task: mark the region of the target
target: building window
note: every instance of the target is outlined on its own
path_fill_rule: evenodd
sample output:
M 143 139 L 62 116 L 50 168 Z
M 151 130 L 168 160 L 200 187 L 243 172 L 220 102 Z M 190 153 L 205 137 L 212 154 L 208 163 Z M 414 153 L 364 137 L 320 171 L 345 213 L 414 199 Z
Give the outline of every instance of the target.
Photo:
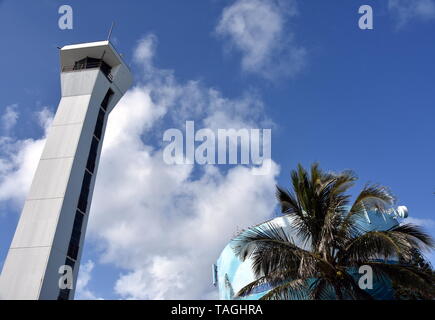
M 77 259 L 79 250 L 79 239 L 75 238 L 71 238 L 70 241 L 67 254 L 68 256 L 69 257 L 73 259 Z
M 75 62 L 74 66 L 68 66 L 64 67 L 62 71 L 74 71 L 86 69 L 90 69 L 99 68 L 109 81 L 113 81 L 113 77 L 111 73 L 111 68 L 104 60 L 90 57 L 86 57 L 86 58 L 80 60 L 76 62 Z
M 99 140 L 101 139 L 105 118 L 106 111 L 111 98 L 114 93 L 110 88 L 106 94 L 101 104 L 96 123 L 89 153 L 86 166 L 86 170 L 84 175 L 76 213 L 75 216 L 67 253 L 67 260 L 66 264 L 71 266 L 73 268 L 78 257 L 83 224 L 84 219 L 84 215 L 87 211 L 88 201 L 92 179 L 92 175 L 95 169 L 99 145 Z M 70 289 L 64 289 L 59 291 L 58 300 L 69 300 Z M 85 64 L 89 61 L 82 61 Z
M 70 289 L 61 289 L 59 292 L 58 299 L 56 300 L 69 300 Z
M 87 208 L 87 198 L 88 194 L 82 192 L 80 195 L 78 206 L 78 207 L 82 212 L 86 212 Z
M 93 173 L 95 168 L 97 155 L 98 150 L 99 142 L 96 137 L 93 137 L 89 154 L 86 168 L 92 173 Z
M 73 259 L 77 259 L 79 248 L 82 230 L 84 216 L 80 211 L 76 211 L 72 232 L 69 244 L 68 253 L 67 252 L 68 257 L 72 258 Z
M 76 213 L 73 226 L 73 236 L 80 238 L 80 236 L 82 228 L 84 216 L 80 211 L 76 211 Z
M 79 199 L 78 208 L 84 213 L 86 213 L 87 209 L 89 193 L 90 191 L 90 187 L 92 176 L 89 172 L 86 171 L 84 176 L 80 195 Z
M 106 94 L 101 104 L 101 107 L 106 111 L 111 98 L 113 96 L 114 92 L 110 89 L 109 89 Z
M 92 176 L 89 172 L 85 172 L 82 184 L 82 190 L 85 189 L 89 189 L 91 184 Z
M 67 257 L 65 263 L 65 265 L 67 265 L 71 267 L 73 269 L 74 269 L 75 263 L 75 261 Z
M 104 110 L 100 108 L 97 119 L 97 122 L 95 127 L 94 134 L 98 139 L 101 139 L 104 123 L 105 116 L 105 112 Z

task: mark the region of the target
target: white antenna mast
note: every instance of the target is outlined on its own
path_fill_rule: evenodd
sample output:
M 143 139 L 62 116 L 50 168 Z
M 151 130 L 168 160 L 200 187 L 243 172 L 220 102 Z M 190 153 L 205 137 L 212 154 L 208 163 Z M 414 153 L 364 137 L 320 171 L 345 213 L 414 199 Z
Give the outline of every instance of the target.
M 110 28 L 107 40 L 110 41 L 110 40 L 112 33 L 115 23 L 116 22 L 112 22 L 111 28 Z

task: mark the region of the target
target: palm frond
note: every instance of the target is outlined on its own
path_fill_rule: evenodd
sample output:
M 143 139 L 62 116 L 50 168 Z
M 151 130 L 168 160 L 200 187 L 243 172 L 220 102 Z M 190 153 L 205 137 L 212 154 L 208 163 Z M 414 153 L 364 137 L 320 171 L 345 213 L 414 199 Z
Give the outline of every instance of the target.
M 291 176 L 294 194 L 278 189 L 278 198 L 282 204 L 283 214 L 290 211 L 297 213 L 301 221 L 296 221 L 298 227 L 299 235 L 306 242 L 310 239 L 312 247 L 317 248 L 321 242 L 322 234 L 325 234 L 324 224 L 329 212 L 337 212 L 339 217 L 344 212 L 343 208 L 348 204 L 349 196 L 343 193 L 351 187 L 356 179 L 355 175 L 350 171 L 345 171 L 341 173 L 325 173 L 320 169 L 318 164 L 316 163 L 311 166 L 310 175 L 300 164 L 296 170 L 292 171 Z M 334 228 L 340 222 L 335 219 Z
M 285 229 L 271 222 L 262 225 L 244 230 L 232 241 L 232 247 L 236 255 L 244 261 L 251 256 L 253 252 L 261 247 L 265 247 L 269 248 L 280 245 L 280 246 L 292 248 L 299 249 L 288 235 Z
M 413 266 L 397 264 L 393 264 L 378 262 L 368 262 L 367 265 L 371 266 L 375 275 L 379 278 L 389 278 L 395 286 L 400 286 L 417 292 L 429 299 L 435 299 L 435 277 L 432 271 L 425 271 Z
M 259 277 L 254 281 L 253 281 L 238 291 L 235 297 L 242 297 L 247 296 L 255 292 L 256 290 L 261 289 L 261 291 L 265 291 L 265 286 L 272 287 L 278 286 L 295 278 L 296 275 L 293 269 L 280 268 L 264 276 Z
M 308 279 L 296 279 L 287 282 L 276 287 L 271 290 L 259 300 L 301 300 L 306 298 L 308 287 L 309 289 Z
M 343 221 L 340 227 L 340 236 L 345 237 L 358 233 L 360 234 L 366 231 L 361 229 L 360 225 L 357 222 L 358 219 L 369 211 L 376 210 L 380 212 L 384 212 L 394 204 L 395 200 L 394 196 L 391 193 L 388 188 L 378 185 L 366 185 L 357 197 Z
M 301 248 L 294 244 L 284 228 L 273 223 L 267 223 L 266 225 L 246 230 L 240 233 L 232 242 L 232 247 L 235 253 L 243 262 L 250 257 L 253 262 L 253 271 L 257 277 L 263 276 L 279 268 L 288 268 L 293 265 L 298 271 L 298 276 L 313 276 L 317 270 L 329 270 L 334 269 L 330 264 L 315 253 Z
M 375 184 L 376 185 L 366 185 L 357 197 L 353 205 L 350 210 L 350 214 L 364 210 L 371 210 L 373 209 L 384 210 L 394 204 L 395 198 L 391 193 L 389 189 L 384 186 L 379 185 Z
M 281 246 L 265 247 L 260 246 L 251 256 L 252 263 L 252 267 L 254 274 L 258 277 L 265 275 L 269 275 L 277 271 L 282 270 L 293 271 L 292 275 L 295 279 L 299 274 L 299 270 L 301 259 L 300 254 L 296 254 L 291 250 L 283 250 Z
M 326 279 L 322 278 L 318 278 L 313 281 L 309 288 L 309 298 L 313 300 L 326 300 L 330 299 L 332 286 L 331 285 Z
M 360 263 L 375 258 L 391 258 L 396 257 L 407 260 L 411 259 L 416 248 L 434 247 L 434 240 L 419 227 L 411 224 L 407 224 L 398 226 L 386 231 L 371 231 L 356 237 L 349 242 L 345 248 L 339 253 L 340 257 L 340 263 Z
M 435 240 L 419 226 L 413 224 L 407 223 L 409 224 L 402 224 L 394 228 L 389 231 L 398 236 L 400 236 L 412 243 L 415 248 L 422 249 L 435 248 Z
M 307 244 L 311 238 L 311 234 L 309 226 L 309 220 L 305 212 L 301 207 L 297 198 L 290 192 L 285 190 L 277 185 L 277 188 L 276 196 L 281 206 L 281 212 L 285 215 L 292 217 L 293 221 L 293 228 L 296 232 L 296 236 L 305 244 Z

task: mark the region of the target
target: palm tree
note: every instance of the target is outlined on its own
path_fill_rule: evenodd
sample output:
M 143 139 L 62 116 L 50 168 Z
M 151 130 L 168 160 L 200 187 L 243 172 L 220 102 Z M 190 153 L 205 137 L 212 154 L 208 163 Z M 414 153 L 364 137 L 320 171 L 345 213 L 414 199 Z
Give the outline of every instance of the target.
M 264 225 L 243 231 L 234 240 L 233 250 L 241 260 L 251 259 L 256 280 L 242 288 L 235 296 L 241 297 L 249 295 L 265 285 L 273 288 L 261 299 L 331 299 L 331 294 L 337 299 L 374 299 L 367 291 L 361 289 L 350 270 L 356 270 L 363 265 L 371 266 L 375 280 L 387 279 L 391 282 L 419 293 L 420 297 L 432 300 L 435 296 L 434 275 L 432 270 L 421 269 L 410 263 L 391 263 L 391 261 L 410 261 L 417 252 L 434 247 L 434 240 L 417 226 L 410 224 L 402 224 L 385 231 L 370 231 L 364 228 L 361 219 L 369 211 L 386 212 L 396 201 L 387 188 L 377 185 L 366 185 L 352 204 L 347 192 L 357 179 L 353 172 L 327 173 L 321 170 L 318 164 L 313 164 L 309 173 L 300 165 L 291 174 L 293 192 L 277 187 L 277 195 L 283 215 L 291 219 L 293 231 L 291 236 L 289 230 L 271 222 Z M 299 245 L 294 241 L 295 237 L 299 241 Z

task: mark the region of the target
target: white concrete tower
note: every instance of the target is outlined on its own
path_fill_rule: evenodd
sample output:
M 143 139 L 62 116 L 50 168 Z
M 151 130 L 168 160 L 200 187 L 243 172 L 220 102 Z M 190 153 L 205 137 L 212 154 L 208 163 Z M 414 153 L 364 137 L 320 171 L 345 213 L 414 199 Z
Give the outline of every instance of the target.
M 22 300 L 49 299 L 57 299 L 64 300 L 73 298 L 83 245 L 97 169 L 108 115 L 132 84 L 132 77 L 128 68 L 109 41 L 97 42 L 66 46 L 60 49 L 61 65 L 61 86 L 62 96 L 28 195 L 0 277 L 0 299 L 18 299 Z M 59 282 L 61 275 L 58 268 L 65 265 L 73 267 L 73 289 L 60 289 Z

